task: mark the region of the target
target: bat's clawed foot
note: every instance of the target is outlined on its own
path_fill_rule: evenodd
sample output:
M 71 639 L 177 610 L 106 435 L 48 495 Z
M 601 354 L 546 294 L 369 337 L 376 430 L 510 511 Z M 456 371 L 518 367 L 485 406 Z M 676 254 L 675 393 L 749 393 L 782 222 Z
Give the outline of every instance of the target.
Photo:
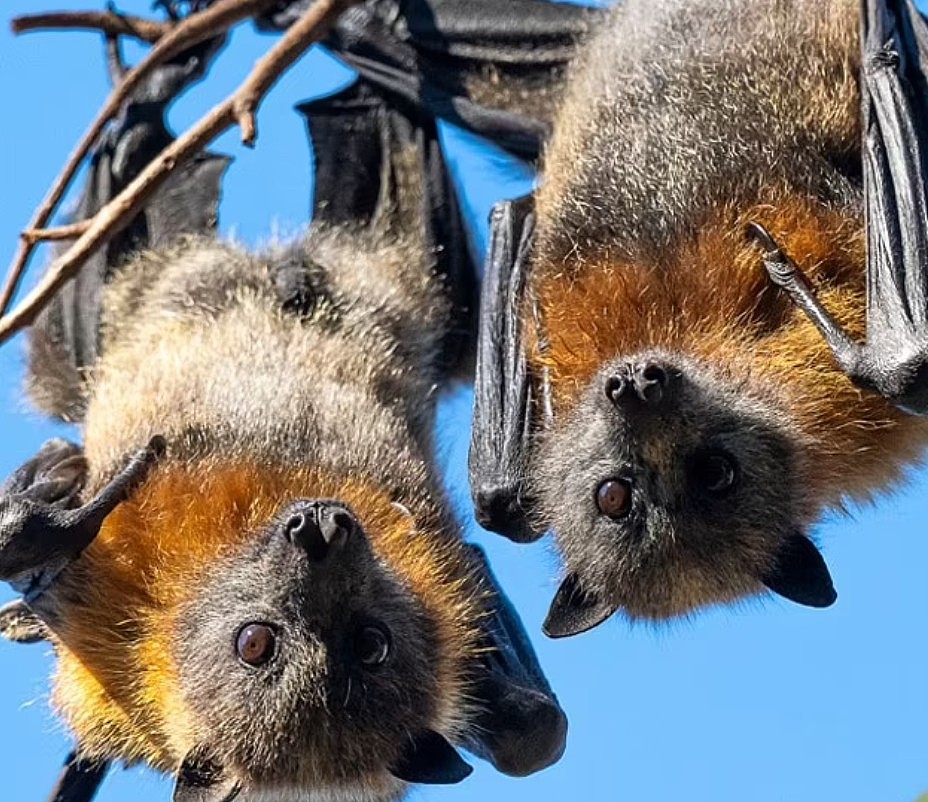
M 78 497 L 85 484 L 88 467 L 81 448 L 75 444 L 56 437 L 45 442 L 36 455 L 17 469 L 0 488 L 0 498 L 16 494 L 27 494 L 30 499 L 68 510 L 78 505 Z

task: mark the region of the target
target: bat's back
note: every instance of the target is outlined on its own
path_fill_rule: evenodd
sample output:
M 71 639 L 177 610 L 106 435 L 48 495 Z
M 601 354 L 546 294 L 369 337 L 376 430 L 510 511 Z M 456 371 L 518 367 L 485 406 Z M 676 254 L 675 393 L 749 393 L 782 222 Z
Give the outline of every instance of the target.
M 631 255 L 672 245 L 691 236 L 707 214 L 720 205 L 753 202 L 763 186 L 779 186 L 842 206 L 859 202 L 858 172 L 854 157 L 859 152 L 858 35 L 859 4 L 853 0 L 802 1 L 680 0 L 664 3 L 631 0 L 618 6 L 586 51 L 572 76 L 545 162 L 546 181 L 538 195 L 541 252 L 557 259 L 575 247 Z

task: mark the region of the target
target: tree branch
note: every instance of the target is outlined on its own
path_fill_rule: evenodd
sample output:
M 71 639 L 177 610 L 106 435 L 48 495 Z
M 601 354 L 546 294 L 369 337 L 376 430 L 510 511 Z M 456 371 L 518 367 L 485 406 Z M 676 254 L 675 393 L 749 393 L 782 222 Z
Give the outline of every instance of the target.
M 21 16 L 11 20 L 11 30 L 15 35 L 39 30 L 88 30 L 99 31 L 108 36 L 129 36 L 150 43 L 155 43 L 176 26 L 172 23 L 165 23 L 110 11 L 101 12 L 90 11 L 86 12 L 58 12 Z
M 71 224 L 57 227 L 41 229 L 30 229 L 22 232 L 20 236 L 25 240 L 31 243 L 35 243 L 47 241 L 73 240 L 78 238 L 90 228 L 90 220 L 84 220 Z
M 361 0 L 317 0 L 255 66 L 247 78 L 234 94 L 215 107 L 189 130 L 161 152 L 122 192 L 99 211 L 90 221 L 87 229 L 67 252 L 53 262 L 39 283 L 12 313 L 0 319 L 0 345 L 33 321 L 58 289 L 75 274 L 96 249 L 126 226 L 142 208 L 147 200 L 172 174 L 176 169 L 206 147 L 219 135 L 236 123 L 243 125 L 243 138 L 254 142 L 254 114 L 267 92 L 288 68 L 313 44 L 322 38 L 343 11 Z
M 133 90 L 161 64 L 179 53 L 227 30 L 233 25 L 274 5 L 275 0 L 221 0 L 203 11 L 193 14 L 175 26 L 158 41 L 144 59 L 125 75 L 124 79 L 111 93 L 103 107 L 70 156 L 66 164 L 25 230 L 43 229 L 57 207 L 79 167 L 108 122 L 117 115 L 123 103 L 130 98 Z M 5 313 L 24 273 L 35 244 L 22 239 L 0 295 L 0 315 Z

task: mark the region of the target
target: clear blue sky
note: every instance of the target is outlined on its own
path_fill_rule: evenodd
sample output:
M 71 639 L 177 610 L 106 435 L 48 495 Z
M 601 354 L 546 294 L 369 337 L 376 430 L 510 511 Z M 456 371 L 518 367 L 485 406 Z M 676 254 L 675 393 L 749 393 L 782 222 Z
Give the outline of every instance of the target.
M 478 761 L 475 775 L 458 787 L 417 790 L 411 798 L 425 802 L 593 799 L 671 802 L 910 802 L 928 787 L 928 556 L 928 471 L 914 474 L 907 490 L 817 528 L 840 595 L 834 608 L 817 612 L 770 599 L 708 613 L 656 630 L 613 621 L 579 638 L 553 642 L 540 635 L 540 624 L 554 590 L 556 560 L 549 545 L 516 546 L 479 530 L 472 521 L 465 471 L 471 397 L 466 387 L 443 400 L 440 438 L 450 493 L 470 536 L 487 545 L 498 574 L 520 610 L 571 723 L 567 752 L 560 764 L 530 779 L 509 780 Z M 9 263 L 17 235 L 107 92 L 99 40 L 93 34 L 36 34 L 16 39 L 0 30 L 0 167 L 0 267 Z M 294 233 L 306 222 L 312 172 L 301 119 L 289 109 L 296 102 L 339 86 L 350 74 L 317 53 L 301 62 L 276 89 L 259 116 L 260 138 L 256 152 L 240 148 L 234 134 L 223 137 L 217 148 L 234 156 L 221 209 L 222 230 L 254 244 L 274 229 Z M 0 642 L 0 798 L 17 802 L 42 802 L 69 744 L 46 704 L 51 651 L 43 646 L 17 646 Z M 446 142 L 464 185 L 466 207 L 476 226 L 476 241 L 483 247 L 486 215 L 492 200 L 521 193 L 529 184 L 530 173 L 462 134 L 445 130 Z M 23 342 L 0 348 L 0 475 L 5 475 L 60 430 L 28 410 L 20 392 Z M 271 40 L 248 29 L 238 32 L 208 81 L 179 103 L 172 118 L 176 128 L 183 127 L 235 85 Z M 150 772 L 116 772 L 103 787 L 100 802 L 168 802 L 170 785 Z M 39 10 L 39 3 L 8 0 L 2 13 Z M 75 0 L 50 0 L 44 7 L 79 9 L 99 5 Z M 125 0 L 122 9 L 147 14 L 149 0 Z M 0 602 L 12 595 L 3 587 Z

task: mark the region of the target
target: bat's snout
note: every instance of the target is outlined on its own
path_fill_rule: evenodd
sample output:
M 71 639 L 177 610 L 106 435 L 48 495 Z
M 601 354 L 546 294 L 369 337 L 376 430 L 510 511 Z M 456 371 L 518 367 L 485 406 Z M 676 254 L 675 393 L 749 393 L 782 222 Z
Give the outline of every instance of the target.
M 676 381 L 678 371 L 665 362 L 658 360 L 646 360 L 641 362 L 622 365 L 606 378 L 604 388 L 606 396 L 616 407 L 622 408 L 639 405 L 656 406 L 667 399 Z
M 347 508 L 336 502 L 316 500 L 302 500 L 295 503 L 284 517 L 282 526 L 284 535 L 294 545 L 304 550 L 313 562 L 321 562 L 343 549 L 358 527 L 357 519 Z

